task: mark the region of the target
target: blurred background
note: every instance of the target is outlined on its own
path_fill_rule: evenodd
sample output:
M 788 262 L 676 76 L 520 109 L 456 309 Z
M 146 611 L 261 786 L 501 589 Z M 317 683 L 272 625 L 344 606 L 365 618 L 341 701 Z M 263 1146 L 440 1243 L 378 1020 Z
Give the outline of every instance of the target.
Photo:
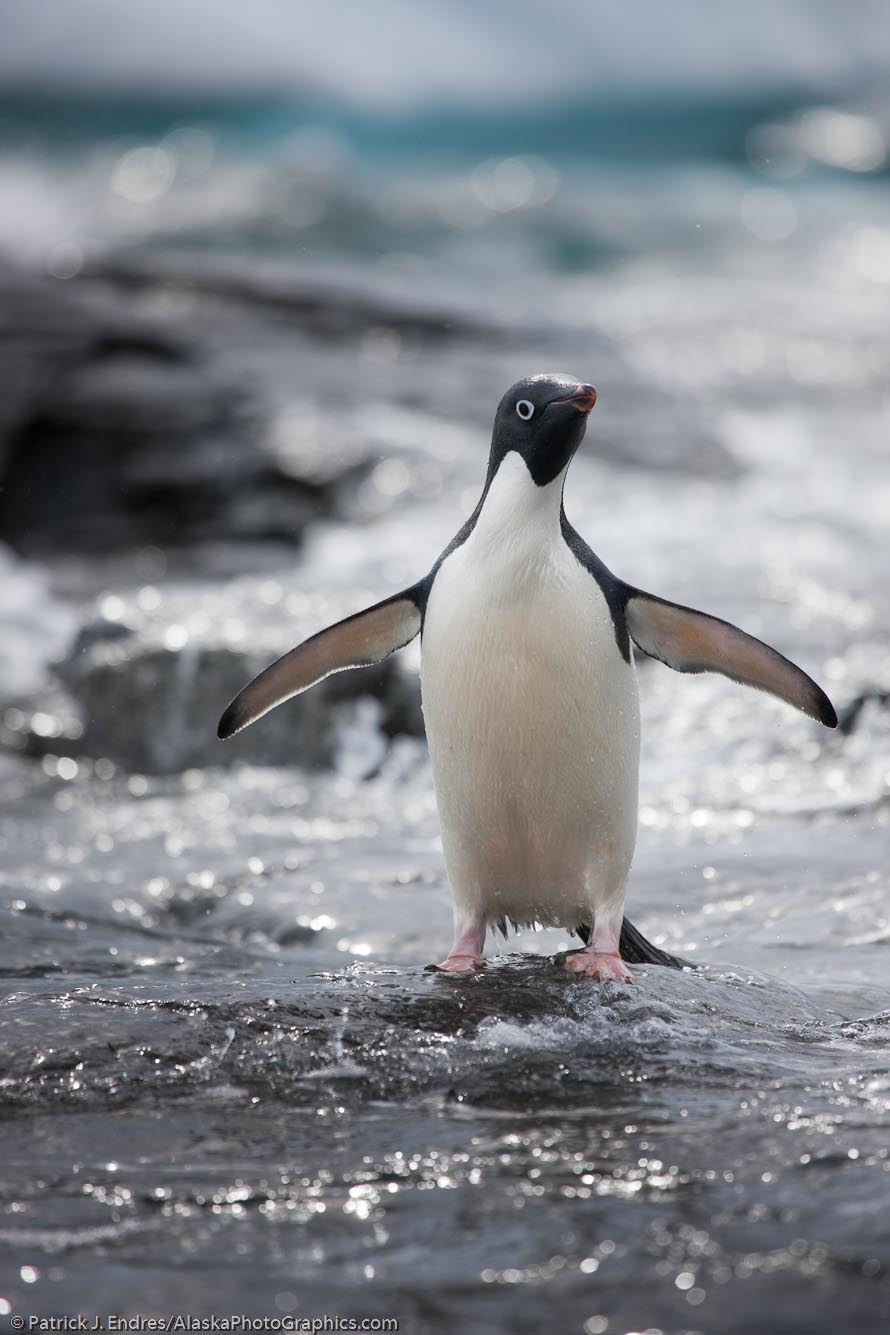
M 1 524 L 7 633 L 1 655 L 7 741 L 35 750 L 63 735 L 83 753 L 156 771 L 233 758 L 288 760 L 305 740 L 281 718 L 219 751 L 210 725 L 239 678 L 326 615 L 417 578 L 463 519 L 482 476 L 491 412 L 507 383 L 533 370 L 560 367 L 598 384 L 601 403 L 577 480 L 576 522 L 630 580 L 704 598 L 721 562 L 734 567 L 732 602 L 750 580 L 823 612 L 829 598 L 864 594 L 862 571 L 839 569 L 837 548 L 817 526 L 833 505 L 861 536 L 856 507 L 883 509 L 886 493 L 862 487 L 863 469 L 886 469 L 886 306 L 890 288 L 890 16 L 881 0 L 856 4 L 758 0 L 743 11 L 690 4 L 508 3 L 354 4 L 142 0 L 6 5 L 0 46 Z M 388 729 L 419 731 L 414 682 L 385 704 Z M 740 485 L 768 478 L 777 484 L 729 519 Z M 384 694 L 388 668 L 360 688 Z M 303 758 L 333 745 L 306 737 Z M 682 484 L 669 514 L 663 484 Z M 829 571 L 845 592 L 817 588 Z
M 628 577 L 668 592 L 710 592 L 699 558 L 734 565 L 756 557 L 761 588 L 820 580 L 838 554 L 813 528 L 820 506 L 836 504 L 855 528 L 864 468 L 884 467 L 886 302 L 890 291 L 890 16 L 881 0 L 855 6 L 785 0 L 703 12 L 698 4 L 517 3 L 341 4 L 183 0 L 5 6 L 0 54 L 0 280 L 3 284 L 0 532 L 6 565 L 5 695 L 49 691 L 36 726 L 20 700 L 5 717 L 10 739 L 40 751 L 46 730 L 112 762 L 173 771 L 194 760 L 289 759 L 301 742 L 280 719 L 218 751 L 211 723 L 239 677 L 324 615 L 417 578 L 463 519 L 482 474 L 491 412 L 507 383 L 535 369 L 560 367 L 598 384 L 601 402 L 578 478 L 578 521 Z M 752 468 L 783 482 L 782 492 L 728 525 L 723 507 Z M 413 687 L 387 704 L 387 728 L 419 730 Z M 663 479 L 719 488 L 677 493 L 684 520 L 665 513 Z M 199 655 L 200 699 L 182 663 Z M 43 665 L 67 654 L 64 666 L 44 682 Z M 119 690 L 140 716 L 120 720 Z M 383 692 L 388 669 L 361 689 Z
M 61 1311 L 95 1301 L 97 1260 L 119 1310 L 156 1311 L 159 1291 L 198 1312 L 228 1301 L 284 1312 L 337 1292 L 350 1310 L 426 1311 L 427 1329 L 493 1329 L 490 1304 L 512 1276 L 511 1330 L 546 1329 L 555 1291 L 595 1335 L 620 1311 L 638 1328 L 720 1324 L 810 1331 L 815 1291 L 829 1329 L 886 1329 L 886 1074 L 874 1066 L 886 1045 L 890 790 L 890 8 L 884 0 L 625 0 L 374 0 L 6 0 L 0 12 L 0 968 L 15 989 L 1 1021 L 7 1180 L 16 1263 L 0 1309 Z M 529 971 L 528 954 L 566 946 L 563 932 L 525 933 L 514 957 L 458 1002 L 416 970 L 447 948 L 451 914 L 420 716 L 417 646 L 370 671 L 337 676 L 222 746 L 215 738 L 220 711 L 251 675 L 308 633 L 422 577 L 476 502 L 498 398 L 520 376 L 552 369 L 593 382 L 600 396 L 565 491 L 568 516 L 607 564 L 627 581 L 742 624 L 800 663 L 835 699 L 842 725 L 833 736 L 780 704 L 712 677 L 682 678 L 641 660 L 644 737 L 639 844 L 628 911 L 653 940 L 730 972 L 644 976 L 637 1001 L 580 999 Z M 585 1127 L 471 1123 L 483 1147 L 521 1126 L 502 1157 L 464 1153 L 477 1096 L 513 1119 L 527 1112 L 531 1089 L 543 1103 L 616 1108 L 609 1145 Z M 857 1160 L 821 1167 L 819 1134 L 843 1143 L 849 1118 Z M 511 1193 L 541 1142 L 550 1157 L 522 1199 Z M 788 1084 L 760 1106 L 738 1100 L 782 1069 Z M 459 1219 L 443 1250 L 439 1201 L 447 1186 Z M 805 1243 L 786 1249 L 789 1211 Z M 442 1261 L 417 1264 L 418 1238 Z M 806 1326 L 781 1325 L 782 1301 Z

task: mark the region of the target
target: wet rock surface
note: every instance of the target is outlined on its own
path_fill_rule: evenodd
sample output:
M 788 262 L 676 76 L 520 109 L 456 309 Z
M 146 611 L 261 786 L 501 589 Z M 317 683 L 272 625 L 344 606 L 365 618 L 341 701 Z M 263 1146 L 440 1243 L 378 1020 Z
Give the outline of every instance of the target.
M 302 468 L 298 448 L 289 449 L 286 465 L 266 444 L 267 417 L 248 384 L 224 372 L 200 335 L 202 319 L 180 320 L 172 312 L 133 309 L 125 291 L 94 282 L 75 292 L 52 280 L 38 281 L 5 269 L 0 274 L 4 311 L 0 333 L 0 376 L 16 386 L 0 422 L 0 455 L 3 459 L 0 498 L 0 537 L 28 555 L 73 551 L 99 554 L 146 544 L 181 547 L 217 539 L 271 539 L 298 544 L 307 523 L 336 509 L 337 490 L 357 471 L 358 459 L 329 456 L 326 471 L 309 459 Z
M 171 258 L 165 265 L 110 263 L 72 284 L 25 276 L 8 266 L 1 268 L 0 376 L 14 387 L 0 418 L 0 538 L 29 555 L 118 552 L 141 544 L 178 547 L 222 540 L 299 542 L 312 521 L 357 510 L 350 502 L 373 462 L 382 435 L 367 407 L 395 404 L 409 452 L 423 462 L 425 413 L 489 427 L 492 369 L 512 362 L 525 341 L 506 323 L 480 318 L 453 300 L 423 304 L 414 293 L 290 276 L 260 267 L 250 280 L 235 267 L 182 265 Z M 733 477 L 739 466 L 702 423 L 678 433 L 673 424 L 671 396 L 666 394 L 642 444 L 632 416 L 617 416 L 600 443 L 605 456 L 625 465 Z M 571 342 L 557 326 L 538 335 L 556 362 L 570 356 Z M 597 338 L 597 361 L 611 357 L 607 344 Z M 394 442 L 384 426 L 387 453 Z
M 646 296 L 607 276 L 550 292 L 549 324 L 500 321 L 471 302 L 425 303 L 384 282 L 367 289 L 208 269 L 190 294 L 171 261 L 112 263 L 36 302 L 2 419 L 8 470 L 26 468 L 23 440 L 57 461 L 96 452 L 95 488 L 110 535 L 131 533 L 127 550 L 92 550 L 59 509 L 28 551 L 43 563 L 4 553 L 9 646 L 0 658 L 0 911 L 3 1296 L 19 1311 L 92 1310 L 99 1274 L 110 1312 L 387 1314 L 422 1332 L 569 1330 L 796 1331 L 883 1331 L 890 1320 L 888 1153 L 890 622 L 884 393 L 877 350 L 885 312 L 862 294 L 801 287 L 758 290 L 726 275 L 718 301 L 708 285 L 647 279 Z M 259 668 L 313 630 L 418 579 L 457 529 L 479 491 L 493 400 L 515 376 L 548 363 L 595 370 L 601 403 L 566 489 L 569 516 L 613 569 L 639 586 L 735 620 L 789 654 L 827 686 L 843 721 L 836 734 L 718 678 L 683 678 L 641 661 L 644 739 L 639 842 L 627 912 L 656 943 L 705 966 L 686 973 L 637 966 L 635 986 L 591 985 L 563 974 L 552 959 L 572 941 L 555 931 L 494 942 L 487 972 L 464 980 L 422 972 L 448 947 L 450 912 L 411 650 L 373 673 L 343 674 L 221 747 L 214 726 L 229 697 Z M 153 467 L 194 498 L 177 532 L 142 524 L 127 507 Z M 30 504 L 31 482 L 5 499 L 5 524 Z M 127 457 L 124 502 L 101 471 Z M 831 314 L 844 320 L 855 355 L 839 349 Z M 96 354 L 94 310 L 111 334 Z
M 88 622 L 56 672 L 77 711 L 77 753 L 106 758 L 128 769 L 151 773 L 172 773 L 191 767 L 251 760 L 274 764 L 295 763 L 312 770 L 334 763 L 341 731 L 363 705 L 385 736 L 400 733 L 422 734 L 419 680 L 396 659 L 366 670 L 342 673 L 321 684 L 311 699 L 307 695 L 295 701 L 284 722 L 272 719 L 221 744 L 215 731 L 223 708 L 251 678 L 282 653 L 327 623 L 331 602 L 320 598 L 271 634 L 259 629 L 255 612 L 246 621 L 255 633 L 248 635 L 236 607 L 217 598 L 219 618 L 212 616 L 210 598 L 203 602 L 203 625 L 193 627 L 193 608 L 180 620 L 172 620 L 169 605 L 160 623 L 144 618 L 121 620 Z

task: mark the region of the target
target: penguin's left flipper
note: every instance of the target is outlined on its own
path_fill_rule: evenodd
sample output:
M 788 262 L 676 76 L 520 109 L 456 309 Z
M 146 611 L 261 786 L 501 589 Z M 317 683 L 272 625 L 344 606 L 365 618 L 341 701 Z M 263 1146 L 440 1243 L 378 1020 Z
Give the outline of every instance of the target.
M 628 630 L 634 642 L 641 650 L 678 671 L 693 673 L 713 671 L 776 696 L 830 728 L 837 727 L 837 713 L 824 691 L 804 672 L 774 649 L 723 620 L 658 598 L 636 589 L 628 588 L 625 611 Z
M 284 701 L 302 692 L 333 673 L 348 668 L 375 664 L 409 643 L 420 632 L 422 619 L 422 593 L 419 585 L 408 589 L 322 630 L 274 662 L 250 682 L 228 705 L 218 724 L 218 738 L 228 739 Z

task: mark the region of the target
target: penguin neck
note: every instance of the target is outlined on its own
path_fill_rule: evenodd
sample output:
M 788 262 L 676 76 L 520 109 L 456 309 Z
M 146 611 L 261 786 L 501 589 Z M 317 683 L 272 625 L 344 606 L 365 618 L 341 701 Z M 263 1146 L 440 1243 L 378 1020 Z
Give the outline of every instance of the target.
M 487 546 L 501 545 L 533 557 L 536 551 L 547 552 L 561 537 L 562 494 L 568 465 L 550 482 L 541 487 L 535 483 L 524 460 L 518 452 L 512 450 L 502 458 L 495 472 L 488 480 L 478 506 L 472 535 L 476 544 Z

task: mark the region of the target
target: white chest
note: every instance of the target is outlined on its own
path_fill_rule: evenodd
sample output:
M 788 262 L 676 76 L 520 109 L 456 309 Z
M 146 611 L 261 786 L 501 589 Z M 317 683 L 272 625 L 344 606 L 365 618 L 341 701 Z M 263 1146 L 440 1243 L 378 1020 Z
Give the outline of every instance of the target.
M 625 879 L 635 839 L 639 717 L 634 670 L 620 654 L 610 610 L 598 584 L 569 551 L 559 530 L 559 492 L 534 487 L 519 456 L 508 456 L 501 466 L 472 535 L 439 568 L 427 607 L 422 646 L 423 703 L 449 874 L 459 903 L 484 911 L 489 918 L 577 924 L 579 912 L 605 900 Z

